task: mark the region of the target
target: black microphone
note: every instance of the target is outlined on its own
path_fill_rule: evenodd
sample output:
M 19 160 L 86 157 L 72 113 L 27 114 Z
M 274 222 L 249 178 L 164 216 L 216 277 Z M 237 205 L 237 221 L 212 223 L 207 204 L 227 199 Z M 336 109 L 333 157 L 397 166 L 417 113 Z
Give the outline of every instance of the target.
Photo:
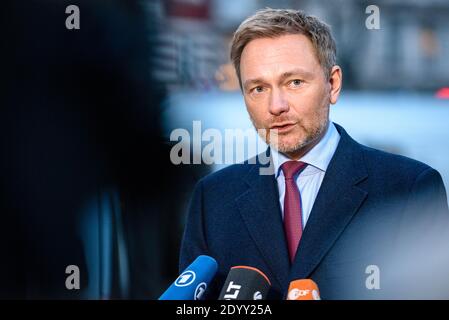
M 259 270 L 255 268 L 247 266 L 235 266 L 230 269 L 224 285 L 219 296 L 219 300 L 262 300 L 266 298 L 271 284 L 267 276 Z

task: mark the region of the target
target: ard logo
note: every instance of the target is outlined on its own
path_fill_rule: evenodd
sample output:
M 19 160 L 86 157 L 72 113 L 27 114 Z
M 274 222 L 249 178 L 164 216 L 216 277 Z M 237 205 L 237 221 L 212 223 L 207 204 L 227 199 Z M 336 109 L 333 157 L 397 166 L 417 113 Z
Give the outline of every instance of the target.
M 184 272 L 176 279 L 175 284 L 175 286 L 179 287 L 183 287 L 187 286 L 191 284 L 195 281 L 196 275 L 193 271 L 188 270 Z

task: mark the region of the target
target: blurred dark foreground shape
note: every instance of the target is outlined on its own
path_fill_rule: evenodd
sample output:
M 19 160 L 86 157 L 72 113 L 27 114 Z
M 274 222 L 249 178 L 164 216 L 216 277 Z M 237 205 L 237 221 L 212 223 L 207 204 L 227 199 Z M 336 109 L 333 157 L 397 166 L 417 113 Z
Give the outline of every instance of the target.
M 135 1 L 76 1 L 81 13 L 80 30 L 68 30 L 65 26 L 67 1 L 15 1 L 2 2 L 1 25 L 2 49 L 0 134 L 1 138 L 0 187 L 0 298 L 37 299 L 95 299 L 128 298 L 155 299 L 176 271 L 180 233 L 177 214 L 183 204 L 183 190 L 188 190 L 191 183 L 189 172 L 174 167 L 169 160 L 169 148 L 161 138 L 159 116 L 164 90 L 152 77 L 152 54 L 156 30 L 150 12 Z M 68 290 L 65 285 L 68 265 L 77 265 L 80 270 L 80 290 Z

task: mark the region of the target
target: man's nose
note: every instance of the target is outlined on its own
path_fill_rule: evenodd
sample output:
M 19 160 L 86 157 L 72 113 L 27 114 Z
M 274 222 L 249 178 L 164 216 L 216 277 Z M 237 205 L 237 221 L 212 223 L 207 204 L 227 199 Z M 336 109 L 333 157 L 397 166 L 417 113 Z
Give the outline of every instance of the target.
M 288 102 L 285 98 L 282 92 L 278 89 L 273 89 L 272 92 L 270 99 L 269 108 L 270 113 L 274 115 L 279 115 L 289 110 Z

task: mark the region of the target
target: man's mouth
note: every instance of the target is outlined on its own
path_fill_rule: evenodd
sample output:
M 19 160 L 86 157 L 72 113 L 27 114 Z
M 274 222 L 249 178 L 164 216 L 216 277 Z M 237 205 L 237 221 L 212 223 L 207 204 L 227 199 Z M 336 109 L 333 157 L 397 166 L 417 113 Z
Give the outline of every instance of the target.
M 283 133 L 285 133 L 293 129 L 295 125 L 295 123 L 292 123 L 288 122 L 290 123 L 285 123 L 275 124 L 270 127 L 270 130 L 276 130 L 278 134 Z

